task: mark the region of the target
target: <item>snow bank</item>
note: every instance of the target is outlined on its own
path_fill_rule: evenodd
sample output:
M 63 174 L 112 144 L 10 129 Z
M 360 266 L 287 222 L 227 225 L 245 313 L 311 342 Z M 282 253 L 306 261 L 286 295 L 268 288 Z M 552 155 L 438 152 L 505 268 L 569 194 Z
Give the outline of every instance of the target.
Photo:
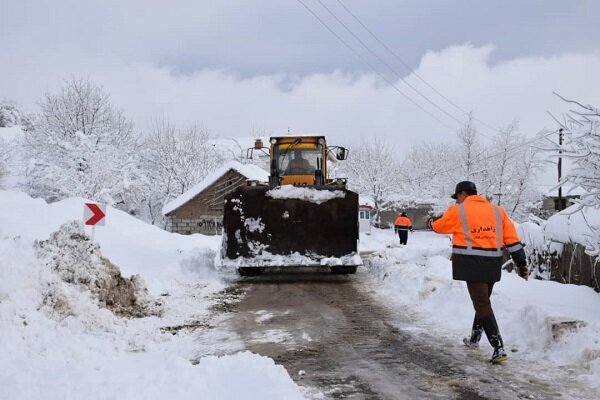
M 196 274 L 202 274 L 204 279 L 208 279 L 214 283 L 218 283 L 218 275 L 214 269 L 212 257 L 220 244 L 220 237 L 214 236 L 173 234 L 139 220 L 126 213 L 111 207 L 107 207 L 106 225 L 95 229 L 95 240 L 102 249 L 102 254 L 119 267 L 122 273 L 127 276 L 138 274 L 142 275 L 152 293 L 160 293 L 167 290 L 173 280 L 186 281 L 197 278 Z M 50 204 L 41 199 L 33 199 L 24 193 L 16 192 L 0 191 L 0 235 L 20 237 L 31 242 L 46 239 L 64 223 L 73 220 L 82 220 L 85 198 L 71 198 Z M 199 261 L 194 271 L 189 269 L 189 258 Z M 91 235 L 91 227 L 86 227 L 87 233 Z
M 531 372 L 537 369 L 545 377 L 545 369 L 563 367 L 589 379 L 595 387 L 600 388 L 600 345 L 597 339 L 600 335 L 600 296 L 589 287 L 560 284 L 555 282 L 535 280 L 525 281 L 513 273 L 503 272 L 502 280 L 495 285 L 492 303 L 510 357 L 526 364 Z M 400 247 L 396 245 L 397 239 L 393 232 L 374 229 L 371 241 L 388 244 L 384 247 L 380 244 L 378 249 L 365 264 L 371 274 L 377 278 L 380 284 L 380 293 L 385 299 L 408 307 L 418 313 L 425 323 L 421 328 L 445 334 L 449 340 L 456 343 L 469 334 L 473 319 L 473 308 L 464 282 L 452 280 L 449 240 L 447 236 L 418 231 L 409 237 L 408 246 Z M 552 329 L 552 321 L 563 319 L 583 322 L 583 327 L 558 335 Z M 491 355 L 491 349 L 483 338 L 481 351 L 487 356 Z
M 307 201 L 318 204 L 323 203 L 335 198 L 345 198 L 345 193 L 340 190 L 328 191 L 330 190 L 319 190 L 314 188 L 304 187 L 298 187 L 291 185 L 285 185 L 268 191 L 267 190 L 266 195 L 275 199 L 298 199 Z
M 517 226 L 522 240 L 526 245 L 540 251 L 548 251 L 553 243 L 576 243 L 584 246 L 593 252 L 596 248 L 600 237 L 600 208 L 590 207 L 586 207 L 582 208 L 578 205 L 574 205 L 552 216 L 546 221 L 539 220 L 539 224 L 527 222 Z M 559 254 L 561 246 L 557 246 L 551 250 L 559 249 Z
M 94 244 L 83 232 L 80 222 L 68 222 L 82 218 L 84 199 L 69 199 L 49 205 L 24 194 L 0 191 L 0 399 L 76 398 L 96 399 L 183 398 L 224 399 L 303 398 L 284 368 L 274 364 L 273 360 L 250 353 L 238 353 L 219 358 L 206 356 L 214 344 L 203 345 L 192 331 L 169 328 L 191 324 L 202 325 L 208 316 L 211 295 L 225 287 L 214 268 L 213 259 L 219 240 L 200 235 L 184 236 L 168 233 L 112 208 L 108 208 L 106 226 L 96 228 Z M 219 352 L 236 352 L 240 345 L 219 342 Z M 120 273 L 141 275 L 128 280 Z M 152 283 L 146 292 L 141 278 Z
M 97 300 L 100 307 L 108 308 L 114 313 L 121 316 L 142 317 L 151 315 L 160 316 L 163 311 L 163 304 L 161 300 L 150 296 L 141 275 L 135 275 L 130 278 L 124 278 L 118 268 L 107 259 L 101 255 L 99 246 L 90 239 L 84 232 L 83 222 L 72 221 L 61 226 L 59 230 L 51 234 L 48 240 L 35 242 L 34 246 L 36 254 L 45 268 L 57 274 L 63 282 L 77 287 L 81 290 L 90 292 L 93 297 Z M 45 304 L 51 303 L 54 310 L 59 312 L 65 316 L 73 314 L 63 293 L 59 291 L 47 291 L 44 300 Z
M 549 218 L 544 228 L 544 233 L 546 237 L 552 241 L 557 241 L 563 243 L 575 242 L 585 246 L 591 252 L 600 250 L 597 248 L 600 243 L 600 207 L 585 207 L 580 209 L 580 205 L 573 205 Z
M 83 357 L 74 365 L 70 362 L 49 362 L 43 360 L 32 368 L 31 374 L 7 373 L 6 368 L 0 374 L 0 397 L 10 399 L 65 399 L 69 398 L 92 399 L 184 399 L 229 400 L 242 399 L 252 400 L 275 399 L 304 399 L 299 390 L 283 367 L 274 364 L 273 360 L 247 352 L 234 355 L 219 357 L 212 356 L 201 359 L 198 365 L 192 365 L 189 361 L 172 355 L 147 353 L 133 354 L 126 357 L 102 357 L 91 359 Z M 14 371 L 18 371 L 18 365 L 5 365 Z

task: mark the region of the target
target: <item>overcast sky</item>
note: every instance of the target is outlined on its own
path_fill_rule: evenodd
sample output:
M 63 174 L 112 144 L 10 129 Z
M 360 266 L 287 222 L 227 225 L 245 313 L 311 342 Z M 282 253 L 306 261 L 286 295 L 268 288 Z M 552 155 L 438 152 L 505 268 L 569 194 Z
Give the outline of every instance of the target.
M 440 141 L 452 138 L 465 111 L 471 110 L 477 118 L 496 128 L 518 119 L 523 134 L 532 135 L 545 128 L 555 128 L 546 111 L 559 114 L 569 109 L 552 92 L 600 106 L 600 23 L 600 2 L 591 0 L 551 1 L 504 0 L 500 1 L 302 0 L 207 1 L 199 0 L 56 0 L 0 0 L 0 98 L 13 99 L 28 111 L 36 111 L 36 102 L 45 91 L 55 91 L 66 78 L 82 76 L 103 87 L 142 131 L 157 114 L 183 123 L 200 122 L 221 137 L 244 136 L 263 131 L 269 134 L 318 132 L 327 135 L 334 144 L 351 145 L 375 135 L 386 138 L 402 153 L 410 144 L 425 140 Z M 401 59 L 391 56 L 342 6 L 346 7 Z M 354 50 L 349 50 L 310 13 L 302 2 Z M 336 21 L 336 17 L 367 45 L 368 51 Z M 418 89 L 427 99 L 406 86 L 402 78 Z M 494 134 L 493 130 L 479 126 L 484 136 Z M 432 90 L 428 85 L 444 95 L 452 104 Z

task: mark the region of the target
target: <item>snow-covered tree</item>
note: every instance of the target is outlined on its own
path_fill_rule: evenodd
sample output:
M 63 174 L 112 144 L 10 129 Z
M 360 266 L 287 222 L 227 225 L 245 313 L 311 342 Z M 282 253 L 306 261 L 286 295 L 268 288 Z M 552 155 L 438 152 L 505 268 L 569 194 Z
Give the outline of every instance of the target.
M 0 127 L 9 127 L 17 125 L 21 125 L 25 128 L 29 128 L 32 124 L 31 117 L 23 112 L 16 104 L 16 103 L 10 100 L 2 100 L 0 103 Z
M 559 122 L 564 138 L 564 144 L 552 143 L 550 150 L 555 154 L 553 155 L 572 159 L 573 167 L 567 173 L 561 182 L 570 182 L 576 187 L 583 188 L 587 194 L 582 195 L 578 202 L 581 208 L 585 207 L 598 209 L 600 205 L 600 109 L 590 105 L 585 105 L 575 101 L 562 99 L 575 107 L 565 117 L 563 122 Z M 586 245 L 586 251 L 593 255 L 600 255 L 600 226 L 590 221 L 586 221 L 590 239 Z
M 457 134 L 458 142 L 457 154 L 459 162 L 462 166 L 459 170 L 460 174 L 464 179 L 473 181 L 477 180 L 476 177 L 480 175 L 482 170 L 481 165 L 482 154 L 485 150 L 480 143 L 478 132 L 471 115 L 470 114 L 468 119 L 460 129 Z
M 163 205 L 185 192 L 222 164 L 223 160 L 222 156 L 211 143 L 212 138 L 208 130 L 198 125 L 194 125 L 184 128 L 178 128 L 172 123 L 164 119 L 157 119 L 153 123 L 144 145 L 144 156 L 143 167 L 147 176 L 146 199 L 149 216 L 153 223 L 161 224 L 162 218 L 161 210 Z
M 8 162 L 10 158 L 11 153 L 11 149 L 8 142 L 4 139 L 0 137 L 0 188 L 2 188 L 5 175 L 6 175 Z
M 142 195 L 140 188 L 142 179 L 139 169 L 139 155 L 138 136 L 134 131 L 132 123 L 125 118 L 123 111 L 114 107 L 109 100 L 109 96 L 102 88 L 84 80 L 73 79 L 65 82 L 59 93 L 46 93 L 40 102 L 41 112 L 37 117 L 34 128 L 25 134 L 25 154 L 27 159 L 26 178 L 26 190 L 35 197 L 41 197 L 49 201 L 56 201 L 66 197 L 78 196 L 115 205 L 134 213 Z
M 514 122 L 504 128 L 487 144 L 480 141 L 471 117 L 457 134 L 458 141 L 451 143 L 423 143 L 412 146 L 403 163 L 407 183 L 406 188 L 415 198 L 426 199 L 439 207 L 445 207 L 448 202 L 448 194 L 452 192 L 456 183 L 463 180 L 470 180 L 475 182 L 481 195 L 493 200 L 496 204 L 503 205 L 511 216 L 522 216 L 525 209 L 537 195 L 532 184 L 540 164 L 535 151 L 517 131 L 518 124 Z
M 391 195 L 402 192 L 402 174 L 398 160 L 393 150 L 384 139 L 376 138 L 371 141 L 364 142 L 359 146 L 350 150 L 348 160 L 340 166 L 340 173 L 346 175 L 349 179 L 349 188 L 363 195 L 369 196 L 374 202 L 374 209 L 376 213 L 384 209 L 388 200 Z
M 526 206 L 539 196 L 534 187 L 534 180 L 540 168 L 541 164 L 537 150 L 528 144 L 526 140 L 518 131 L 518 123 L 515 121 L 500 130 L 493 138 L 487 154 L 490 160 L 484 181 L 489 185 L 484 191 L 492 200 L 495 204 L 503 206 L 511 216 L 522 216 Z
M 415 198 L 434 200 L 438 198 L 444 198 L 443 204 L 447 203 L 447 195 L 452 191 L 456 183 L 454 177 L 449 169 L 452 165 L 457 163 L 455 156 L 453 147 L 446 143 L 432 143 L 429 142 L 413 145 L 406 156 L 402 166 L 406 182 L 405 186 Z

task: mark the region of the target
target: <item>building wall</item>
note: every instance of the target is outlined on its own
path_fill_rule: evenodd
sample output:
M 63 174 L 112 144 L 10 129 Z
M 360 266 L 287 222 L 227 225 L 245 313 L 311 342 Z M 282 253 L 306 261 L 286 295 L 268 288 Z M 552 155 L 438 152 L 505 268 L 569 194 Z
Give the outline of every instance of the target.
M 167 231 L 183 234 L 190 234 L 199 233 L 209 235 L 216 235 L 222 233 L 222 227 L 224 200 L 225 195 L 236 189 L 238 187 L 246 184 L 246 178 L 236 171 L 230 170 L 215 182 L 187 203 L 175 210 L 167 216 Z

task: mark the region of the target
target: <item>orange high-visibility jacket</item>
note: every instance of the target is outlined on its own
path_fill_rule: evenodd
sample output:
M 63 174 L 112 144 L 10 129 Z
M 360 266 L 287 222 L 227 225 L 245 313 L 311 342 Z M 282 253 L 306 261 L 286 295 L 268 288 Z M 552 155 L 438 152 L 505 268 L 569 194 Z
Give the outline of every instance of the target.
M 407 230 L 412 229 L 412 223 L 410 219 L 408 217 L 398 216 L 396 220 L 395 221 L 395 229 L 398 230 Z
M 450 206 L 442 217 L 432 222 L 431 227 L 436 233 L 452 234 L 452 258 L 454 279 L 476 282 L 494 282 L 500 279 L 503 256 L 503 248 L 506 248 L 517 265 L 526 265 L 526 257 L 515 226 L 503 208 L 492 204 L 480 195 L 467 196 L 463 203 Z

